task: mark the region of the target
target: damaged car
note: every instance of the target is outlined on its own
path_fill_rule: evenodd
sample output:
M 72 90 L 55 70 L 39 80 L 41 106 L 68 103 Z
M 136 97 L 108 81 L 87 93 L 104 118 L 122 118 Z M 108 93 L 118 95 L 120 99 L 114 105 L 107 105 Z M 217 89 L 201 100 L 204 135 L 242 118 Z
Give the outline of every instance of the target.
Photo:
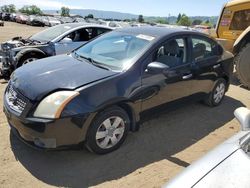
M 27 39 L 24 39 L 20 37 L 16 37 L 11 40 L 1 44 L 0 49 L 0 63 L 2 63 L 0 71 L 0 78 L 8 79 L 12 72 L 19 67 L 35 60 L 43 58 L 60 54 L 64 54 L 68 53 L 77 48 L 81 46 L 88 41 L 104 33 L 112 30 L 111 28 L 103 26 L 91 24 L 75 23 L 68 24 L 62 24 L 45 30 L 34 35 Z

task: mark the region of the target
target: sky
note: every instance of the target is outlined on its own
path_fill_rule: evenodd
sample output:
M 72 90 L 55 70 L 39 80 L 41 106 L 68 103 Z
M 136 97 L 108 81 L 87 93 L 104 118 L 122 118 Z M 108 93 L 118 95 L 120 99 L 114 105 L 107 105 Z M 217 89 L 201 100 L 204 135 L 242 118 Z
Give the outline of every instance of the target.
M 43 10 L 55 10 L 59 9 L 63 6 L 66 6 L 72 9 L 91 9 L 111 11 L 117 11 L 127 13 L 137 14 L 141 14 L 145 16 L 163 16 L 165 17 L 170 15 L 175 16 L 180 13 L 184 13 L 190 16 L 219 16 L 222 6 L 229 0 L 0 0 L 0 6 L 7 4 L 15 4 L 17 8 L 21 8 L 24 5 L 36 5 Z

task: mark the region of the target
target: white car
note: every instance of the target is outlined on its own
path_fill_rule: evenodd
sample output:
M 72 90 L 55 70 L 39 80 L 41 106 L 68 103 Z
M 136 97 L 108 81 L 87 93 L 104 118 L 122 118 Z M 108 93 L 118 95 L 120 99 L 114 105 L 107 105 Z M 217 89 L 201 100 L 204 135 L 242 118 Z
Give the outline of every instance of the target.
M 54 17 L 52 17 L 46 16 L 48 17 L 43 17 L 42 20 L 45 26 L 49 26 L 50 27 L 55 26 L 61 24 L 61 21 L 58 19 Z
M 241 123 L 241 131 L 237 134 L 209 153 L 204 157 L 198 161 L 194 163 L 186 169 L 179 175 L 165 186 L 167 188 L 208 188 L 250 188 L 250 111 L 246 108 L 239 108 L 234 112 L 236 119 Z

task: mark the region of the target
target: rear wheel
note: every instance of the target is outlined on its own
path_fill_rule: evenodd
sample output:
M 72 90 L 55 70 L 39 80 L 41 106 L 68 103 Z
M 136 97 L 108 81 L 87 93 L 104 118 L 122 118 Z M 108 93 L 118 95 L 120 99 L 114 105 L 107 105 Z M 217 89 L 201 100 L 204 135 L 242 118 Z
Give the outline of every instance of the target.
M 112 107 L 105 110 L 98 115 L 92 123 L 88 131 L 86 141 L 86 145 L 89 150 L 98 154 L 105 154 L 113 151 L 117 149 L 121 146 L 125 139 L 128 133 L 129 129 L 130 122 L 129 118 L 127 114 L 122 108 L 118 107 Z
M 250 57 L 250 44 L 247 44 L 246 46 L 241 49 L 241 50 L 235 58 L 236 72 L 237 78 L 239 79 L 240 83 L 244 86 L 248 88 L 250 88 L 250 76 L 249 72 L 250 68 L 250 61 L 249 63 Z
M 219 106 L 222 101 L 225 95 L 226 89 L 226 82 L 225 80 L 221 78 L 222 79 L 218 79 L 213 89 L 210 93 L 205 101 L 206 104 L 212 107 Z

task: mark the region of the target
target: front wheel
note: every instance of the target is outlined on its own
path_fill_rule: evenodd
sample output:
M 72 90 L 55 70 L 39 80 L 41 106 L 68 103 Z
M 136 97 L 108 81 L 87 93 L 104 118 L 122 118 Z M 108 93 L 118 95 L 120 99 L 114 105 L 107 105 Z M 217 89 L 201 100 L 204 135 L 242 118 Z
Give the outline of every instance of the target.
M 40 59 L 44 57 L 43 55 L 37 53 L 31 52 L 32 53 L 24 54 L 24 55 L 21 53 L 17 54 L 16 58 L 18 62 L 18 64 L 17 68 L 22 66 L 23 65 L 27 64 L 36 60 Z
M 100 154 L 104 154 L 109 153 L 119 148 L 122 144 L 124 142 L 129 130 L 130 121 L 128 116 L 127 114 L 122 108 L 118 107 L 114 107 L 107 109 L 100 113 L 95 119 L 92 123 L 88 131 L 86 141 L 86 145 L 89 150 L 95 153 Z
M 222 101 L 225 95 L 226 89 L 226 82 L 225 80 L 221 78 L 222 79 L 218 79 L 213 89 L 210 93 L 205 101 L 206 104 L 212 107 L 219 106 Z

